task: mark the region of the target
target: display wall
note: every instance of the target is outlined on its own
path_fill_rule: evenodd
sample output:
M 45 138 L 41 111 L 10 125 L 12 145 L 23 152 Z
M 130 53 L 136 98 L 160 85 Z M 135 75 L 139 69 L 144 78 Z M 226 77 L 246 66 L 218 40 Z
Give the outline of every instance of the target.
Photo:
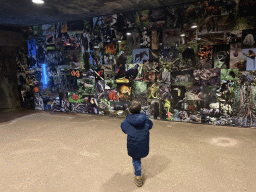
M 139 100 L 142 104 L 142 109 L 150 118 L 171 121 L 178 121 L 222 125 L 245 126 L 256 126 L 255 96 L 256 90 L 255 86 L 256 20 L 254 16 L 255 4 L 251 1 L 221 0 L 209 1 L 197 1 L 193 4 L 182 4 L 168 7 L 89 18 L 77 21 L 70 21 L 45 25 L 31 26 L 28 30 L 27 47 L 20 49 L 18 63 L 18 83 L 21 88 L 22 101 L 24 106 L 35 106 L 36 109 L 79 113 L 87 113 L 125 117 L 127 108 L 132 100 Z

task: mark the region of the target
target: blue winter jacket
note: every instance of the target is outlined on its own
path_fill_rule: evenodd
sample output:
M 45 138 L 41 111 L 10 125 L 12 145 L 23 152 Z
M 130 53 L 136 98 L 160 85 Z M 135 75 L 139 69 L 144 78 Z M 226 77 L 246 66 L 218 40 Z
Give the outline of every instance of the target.
M 151 120 L 149 118 L 145 113 L 142 113 L 138 114 L 128 114 L 126 118 L 121 124 L 122 131 L 127 134 L 127 145 L 128 155 L 134 158 L 142 158 L 147 156 L 149 152 L 149 130 L 152 128 L 153 124 Z

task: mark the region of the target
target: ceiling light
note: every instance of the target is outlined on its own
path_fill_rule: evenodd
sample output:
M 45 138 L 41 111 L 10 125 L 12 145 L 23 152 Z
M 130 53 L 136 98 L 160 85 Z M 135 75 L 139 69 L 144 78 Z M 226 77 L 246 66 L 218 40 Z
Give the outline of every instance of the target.
M 184 33 L 179 36 L 185 37 L 184 36 L 186 35 Z
M 130 36 L 131 34 L 132 33 L 128 32 L 125 34 Z
M 43 4 L 45 2 L 42 0 L 32 0 L 33 3 L 38 4 Z
M 192 23 L 194 24 L 190 27 L 193 28 L 197 28 L 197 27 L 196 23 Z

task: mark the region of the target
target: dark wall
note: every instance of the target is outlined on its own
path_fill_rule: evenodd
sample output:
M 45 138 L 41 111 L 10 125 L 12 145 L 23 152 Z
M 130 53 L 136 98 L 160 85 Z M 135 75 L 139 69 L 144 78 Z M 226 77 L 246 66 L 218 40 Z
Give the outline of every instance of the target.
M 20 103 L 20 101 L 17 82 L 17 74 L 16 59 L 18 47 L 22 45 L 23 39 L 24 41 L 22 34 L 16 32 L 4 30 L 0 31 L 0 108 L 14 108 L 19 107 Z

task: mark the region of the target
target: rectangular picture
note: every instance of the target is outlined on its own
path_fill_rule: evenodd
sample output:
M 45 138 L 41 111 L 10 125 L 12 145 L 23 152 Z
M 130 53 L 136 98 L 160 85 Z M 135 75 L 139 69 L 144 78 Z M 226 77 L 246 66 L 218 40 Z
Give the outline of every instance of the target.
M 134 49 L 133 52 L 133 63 L 143 63 L 144 60 L 149 60 L 149 49 L 147 48 L 143 49 Z
M 256 63 L 255 59 L 256 60 L 255 58 L 256 48 L 252 48 L 250 49 L 244 49 L 242 50 L 243 54 L 243 57 L 247 59 L 246 66 L 246 71 L 252 71 L 256 70 Z

